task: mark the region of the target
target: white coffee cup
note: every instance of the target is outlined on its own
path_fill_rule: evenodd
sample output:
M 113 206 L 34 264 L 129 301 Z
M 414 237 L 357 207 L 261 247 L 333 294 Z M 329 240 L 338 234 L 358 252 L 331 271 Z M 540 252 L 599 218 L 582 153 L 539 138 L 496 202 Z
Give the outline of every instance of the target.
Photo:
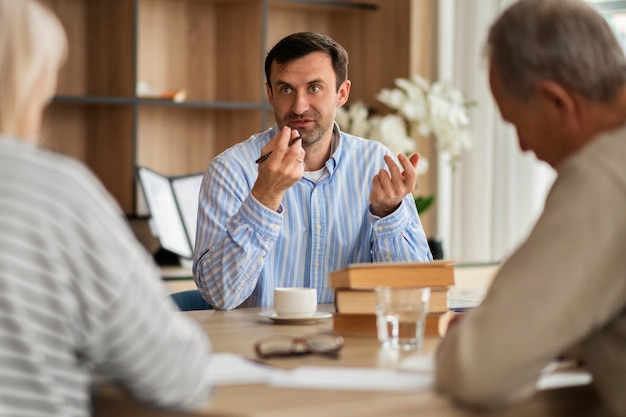
M 281 287 L 274 290 L 274 311 L 278 316 L 291 317 L 310 317 L 317 311 L 317 293 L 316 288 L 292 287 Z

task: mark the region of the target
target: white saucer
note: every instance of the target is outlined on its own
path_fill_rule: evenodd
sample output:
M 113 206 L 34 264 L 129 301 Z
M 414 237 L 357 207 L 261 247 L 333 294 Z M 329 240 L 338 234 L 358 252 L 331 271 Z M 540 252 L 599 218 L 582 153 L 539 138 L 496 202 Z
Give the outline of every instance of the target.
M 328 312 L 320 312 L 320 311 L 313 313 L 313 315 L 305 317 L 299 316 L 295 317 L 291 316 L 282 316 L 278 315 L 275 311 L 264 311 L 259 313 L 259 316 L 270 319 L 276 323 L 285 324 L 297 324 L 312 323 L 316 322 L 320 319 L 326 319 L 332 317 L 332 313 Z

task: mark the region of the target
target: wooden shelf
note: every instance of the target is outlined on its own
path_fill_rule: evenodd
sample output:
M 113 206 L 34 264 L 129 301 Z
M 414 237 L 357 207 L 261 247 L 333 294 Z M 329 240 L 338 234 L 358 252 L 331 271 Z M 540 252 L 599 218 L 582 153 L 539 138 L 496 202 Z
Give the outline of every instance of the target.
M 189 101 L 175 102 L 171 100 L 157 99 L 152 99 L 140 98 L 137 104 L 144 106 L 161 106 L 170 107 L 215 109 L 232 110 L 264 110 L 271 109 L 270 105 L 264 102 L 245 102 L 223 101 Z
M 53 100 L 54 103 L 64 103 L 87 104 L 108 104 L 133 105 L 136 101 L 134 97 L 114 97 L 100 96 L 74 95 L 56 95 Z
M 379 7 L 375 4 L 359 1 L 341 1 L 319 0 L 271 0 L 271 4 L 294 5 L 292 6 L 302 7 L 306 6 L 318 8 L 322 7 L 326 10 L 335 10 L 343 8 L 345 9 L 370 10 L 377 10 Z
M 169 176 L 204 171 L 212 158 L 227 148 L 274 124 L 272 109 L 266 101 L 264 63 L 266 52 L 280 39 L 291 32 L 314 31 L 328 34 L 346 47 L 350 56 L 349 77 L 352 81 L 351 101 L 361 99 L 372 107 L 376 105 L 375 92 L 392 84 L 395 77 L 404 77 L 434 62 L 423 51 L 422 38 L 429 42 L 435 30 L 433 24 L 424 26 L 424 19 L 434 22 L 435 0 L 320 1 L 316 0 L 42 0 L 58 14 L 68 33 L 70 52 L 59 78 L 58 93 L 45 115 L 42 136 L 45 146 L 73 156 L 85 162 L 103 182 L 129 216 L 138 214 L 134 169 L 139 164 Z M 141 81 L 158 91 L 185 89 L 186 97 L 182 102 L 138 96 L 136 89 Z
M 119 96 L 128 97 L 134 95 L 134 71 L 133 67 L 134 45 L 134 37 L 133 2 L 126 0 L 43 0 L 60 18 L 66 30 L 69 44 L 69 55 L 66 63 L 59 76 L 58 93 L 64 95 Z
M 182 175 L 187 173 L 204 171 L 211 158 L 230 146 L 257 132 L 261 122 L 261 113 L 257 110 L 246 110 L 183 108 L 178 106 L 166 107 L 150 107 L 139 109 L 139 125 L 137 155 L 138 165 L 146 166 L 166 175 Z M 199 140 L 185 140 L 185 138 L 196 138 Z
M 42 133 L 42 145 L 48 148 L 74 157 L 86 163 L 94 172 L 118 201 L 126 213 L 132 213 L 134 206 L 134 170 L 134 140 L 133 136 L 134 110 L 131 105 L 111 105 L 107 103 L 99 103 L 59 102 L 49 107 L 45 112 Z

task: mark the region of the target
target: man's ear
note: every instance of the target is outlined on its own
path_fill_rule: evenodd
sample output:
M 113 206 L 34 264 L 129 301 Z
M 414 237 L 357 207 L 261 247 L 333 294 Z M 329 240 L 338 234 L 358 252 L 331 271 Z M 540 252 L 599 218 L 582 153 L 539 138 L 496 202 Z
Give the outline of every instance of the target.
M 340 87 L 338 91 L 338 98 L 337 107 L 341 107 L 343 105 L 348 101 L 350 90 L 351 85 L 351 81 L 349 80 L 345 80 Z
M 568 90 L 559 84 L 552 81 L 544 80 L 537 83 L 536 88 L 537 95 L 541 109 L 553 122 L 560 125 L 565 124 L 569 124 L 576 120 L 578 111 L 578 107 L 575 96 Z

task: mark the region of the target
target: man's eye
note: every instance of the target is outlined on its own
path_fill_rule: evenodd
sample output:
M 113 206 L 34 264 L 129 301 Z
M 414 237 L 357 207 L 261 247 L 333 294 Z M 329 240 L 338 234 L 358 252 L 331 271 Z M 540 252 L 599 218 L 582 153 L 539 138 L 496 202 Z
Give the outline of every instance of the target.
M 311 86 L 310 87 L 310 91 L 314 93 L 316 93 L 320 91 L 321 89 L 322 88 L 318 85 L 313 85 Z
M 290 91 L 292 91 L 290 87 L 282 87 L 280 90 L 281 93 L 284 94 L 288 94 L 292 92 Z

